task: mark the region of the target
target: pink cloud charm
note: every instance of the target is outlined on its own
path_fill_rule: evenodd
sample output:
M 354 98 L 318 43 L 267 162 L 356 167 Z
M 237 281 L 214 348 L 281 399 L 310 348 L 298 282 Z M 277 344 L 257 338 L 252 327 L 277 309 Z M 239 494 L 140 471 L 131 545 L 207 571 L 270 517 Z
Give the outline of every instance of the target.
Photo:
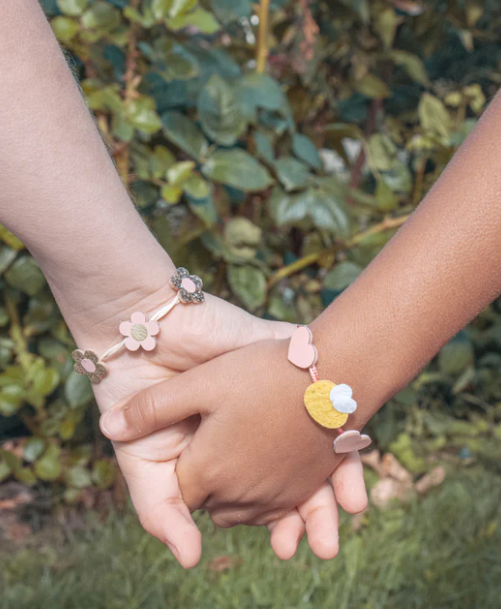
M 160 329 L 158 322 L 154 321 L 147 321 L 145 315 L 139 312 L 132 313 L 130 322 L 122 322 L 119 327 L 120 334 L 126 337 L 125 346 L 129 351 L 137 351 L 140 347 L 146 351 L 152 351 L 156 346 L 156 340 L 154 337 L 159 333 Z

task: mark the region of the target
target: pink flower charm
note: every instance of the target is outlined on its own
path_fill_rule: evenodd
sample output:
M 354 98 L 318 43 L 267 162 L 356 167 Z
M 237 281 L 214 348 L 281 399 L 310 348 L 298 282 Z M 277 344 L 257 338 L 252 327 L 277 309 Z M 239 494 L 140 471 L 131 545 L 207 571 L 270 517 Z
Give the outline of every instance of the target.
M 191 303 L 200 303 L 204 302 L 203 283 L 199 276 L 194 275 L 190 275 L 188 270 L 182 267 L 178 267 L 175 275 L 171 277 L 169 282 L 172 288 L 173 288 L 179 292 L 178 296 L 181 301 L 186 304 Z
M 99 384 L 106 375 L 107 373 L 107 367 L 101 362 L 100 362 L 98 357 L 93 351 L 89 350 L 83 351 L 78 349 L 72 352 L 72 357 L 75 363 L 74 365 L 74 369 L 77 374 L 88 377 L 93 384 Z
M 160 325 L 155 321 L 146 321 L 145 315 L 139 312 L 132 313 L 131 322 L 122 322 L 119 327 L 120 334 L 127 337 L 124 344 L 127 349 L 131 351 L 136 351 L 141 347 L 146 351 L 152 351 L 156 345 L 156 340 L 154 337 L 160 332 Z

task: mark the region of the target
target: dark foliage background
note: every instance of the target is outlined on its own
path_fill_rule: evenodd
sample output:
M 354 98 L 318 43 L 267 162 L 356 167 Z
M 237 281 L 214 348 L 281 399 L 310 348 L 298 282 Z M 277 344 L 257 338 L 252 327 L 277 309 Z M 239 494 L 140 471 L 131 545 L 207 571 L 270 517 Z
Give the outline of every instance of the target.
M 501 10 L 497 1 L 478 2 L 466 0 L 296 0 L 262 0 L 260 5 L 244 0 L 42 0 L 44 6 L 122 176 L 145 219 L 176 262 L 203 276 L 207 289 L 256 313 L 271 318 L 308 323 L 354 280 L 422 199 L 470 130 L 501 82 Z M 55 497 L 76 503 L 88 497 L 91 490 L 113 488 L 117 469 L 98 436 L 90 385 L 72 371 L 70 353 L 74 345 L 38 267 L 19 241 L 0 226 L 0 481 L 14 478 L 27 485 L 52 483 Z M 390 451 L 416 476 L 429 470 L 436 460 L 458 467 L 480 461 L 495 471 L 501 462 L 501 309 L 495 303 L 444 349 L 433 363 L 377 416 L 372 431 L 379 448 Z M 269 36 L 262 33 L 269 18 Z

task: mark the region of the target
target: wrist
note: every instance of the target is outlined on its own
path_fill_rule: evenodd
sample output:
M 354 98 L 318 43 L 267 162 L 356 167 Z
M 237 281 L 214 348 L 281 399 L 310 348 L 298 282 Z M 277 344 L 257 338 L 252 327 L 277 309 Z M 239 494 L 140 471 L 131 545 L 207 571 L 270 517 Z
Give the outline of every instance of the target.
M 103 350 L 109 347 L 117 337 L 118 327 L 121 321 L 128 319 L 135 310 L 150 313 L 159 308 L 176 294 L 169 284 L 169 279 L 175 272 L 175 267 L 168 255 L 146 228 L 145 239 L 134 248 L 126 247 L 118 240 L 108 239 L 104 245 L 89 256 L 85 253 L 72 259 L 71 264 L 54 263 L 43 259 L 38 261 L 47 279 L 55 298 L 75 340 L 78 345 L 92 345 L 94 349 Z
M 364 338 L 370 330 L 362 331 L 361 325 L 356 315 L 341 304 L 334 303 L 331 307 L 329 319 L 321 316 L 309 326 L 314 335 L 319 355 L 318 371 L 320 379 L 327 379 L 337 384 L 348 384 L 353 390 L 353 397 L 358 405 L 356 411 L 350 416 L 345 428 L 361 430 L 381 407 L 406 384 L 407 379 L 398 379 L 392 367 L 387 365 L 384 355 L 380 350 L 374 351 L 370 346 L 370 342 Z

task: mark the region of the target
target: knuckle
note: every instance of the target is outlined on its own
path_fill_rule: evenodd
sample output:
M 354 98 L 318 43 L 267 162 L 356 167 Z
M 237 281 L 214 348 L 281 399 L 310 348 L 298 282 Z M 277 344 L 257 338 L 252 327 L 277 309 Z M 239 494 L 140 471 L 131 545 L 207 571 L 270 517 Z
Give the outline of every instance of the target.
M 124 407 L 124 416 L 129 426 L 137 433 L 142 434 L 148 431 L 157 429 L 158 421 L 156 406 L 155 400 L 149 391 L 143 391 L 137 398 L 132 405 Z
M 231 528 L 240 524 L 245 523 L 241 516 L 238 512 L 224 513 L 220 513 L 216 511 L 213 512 L 209 511 L 209 515 L 214 525 L 219 528 L 226 529 Z

